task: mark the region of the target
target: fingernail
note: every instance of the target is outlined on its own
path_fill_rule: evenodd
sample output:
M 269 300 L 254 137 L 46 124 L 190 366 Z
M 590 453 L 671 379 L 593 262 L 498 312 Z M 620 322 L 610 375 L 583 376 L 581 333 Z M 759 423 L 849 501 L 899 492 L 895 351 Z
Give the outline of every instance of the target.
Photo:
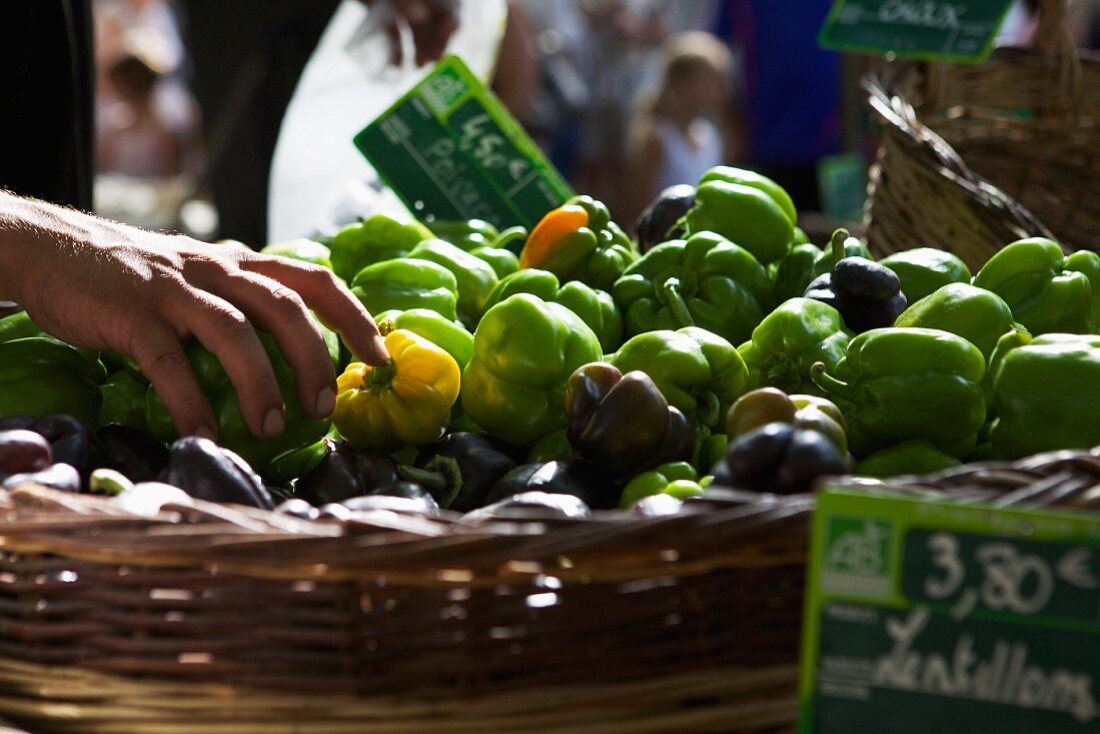
M 210 440 L 215 440 L 215 433 L 209 426 L 200 426 L 194 431 L 194 435 L 198 437 Z
M 282 412 L 279 408 L 272 408 L 267 413 L 264 419 L 262 428 L 266 435 L 273 436 L 281 434 L 285 427 L 285 421 Z
M 384 340 L 380 337 L 375 337 L 373 341 L 373 347 L 375 354 L 380 361 L 388 360 L 389 356 Z
M 316 414 L 328 416 L 335 409 L 336 395 L 335 389 L 330 386 L 322 389 L 318 395 L 315 406 Z

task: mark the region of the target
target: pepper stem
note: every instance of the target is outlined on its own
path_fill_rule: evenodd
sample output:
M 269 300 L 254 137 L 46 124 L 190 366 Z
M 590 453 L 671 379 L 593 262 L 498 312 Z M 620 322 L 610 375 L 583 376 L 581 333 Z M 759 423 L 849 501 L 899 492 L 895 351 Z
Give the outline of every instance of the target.
M 695 322 L 680 291 L 681 285 L 680 279 L 676 277 L 670 277 L 660 286 L 674 320 L 680 328 L 694 326 Z
M 394 321 L 388 318 L 380 321 L 377 324 L 378 329 L 381 336 L 384 337 L 388 336 L 395 328 Z
M 721 407 L 720 402 L 717 396 L 714 392 L 707 390 L 699 396 L 702 400 L 704 404 L 703 413 L 703 424 L 708 427 L 717 425 L 721 416 Z
M 399 465 L 397 468 L 398 475 L 403 479 L 419 484 L 434 495 L 441 493 L 447 486 L 447 480 L 439 473 L 425 470 L 406 465 Z
M 506 229 L 500 233 L 495 240 L 490 243 L 493 248 L 504 248 L 511 243 L 515 241 L 525 239 L 528 235 L 528 231 L 525 227 L 517 225 Z
M 810 375 L 811 379 L 818 387 L 829 395 L 837 395 L 841 397 L 848 397 L 852 395 L 853 389 L 851 385 L 832 376 L 827 373 L 825 364 L 819 361 L 812 365 Z
M 850 236 L 849 230 L 843 228 L 838 228 L 832 235 L 830 242 L 834 266 L 839 262 L 846 257 L 846 253 L 844 244 Z
M 373 367 L 367 374 L 364 381 L 364 388 L 375 392 L 389 387 L 396 373 L 396 366 L 395 362 L 392 358 L 384 364 Z

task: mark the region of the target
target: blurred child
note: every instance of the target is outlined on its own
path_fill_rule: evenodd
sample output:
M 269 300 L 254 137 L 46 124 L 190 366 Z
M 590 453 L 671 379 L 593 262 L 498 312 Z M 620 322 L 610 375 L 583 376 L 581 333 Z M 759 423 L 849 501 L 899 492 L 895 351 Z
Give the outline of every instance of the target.
M 138 177 L 166 177 L 178 174 L 181 168 L 182 153 L 180 142 L 158 112 L 155 102 L 155 90 L 163 71 L 146 55 L 129 49 L 109 66 L 106 79 L 116 98 L 102 109 L 98 123 L 97 167 L 101 172 L 122 174 Z
M 706 32 L 686 32 L 670 37 L 664 45 L 659 87 L 656 94 L 635 120 L 629 141 L 628 172 L 624 182 L 626 208 L 616 214 L 620 222 L 631 222 L 661 190 L 676 184 L 696 184 L 704 171 L 727 160 L 726 139 L 721 123 L 727 109 L 731 55 L 727 47 L 716 37 Z

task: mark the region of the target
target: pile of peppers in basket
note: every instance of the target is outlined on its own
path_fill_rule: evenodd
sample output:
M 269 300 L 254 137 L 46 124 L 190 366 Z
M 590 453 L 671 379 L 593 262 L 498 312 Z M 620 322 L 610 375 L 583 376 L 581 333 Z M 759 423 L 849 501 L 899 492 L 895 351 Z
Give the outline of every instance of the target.
M 325 243 L 303 240 L 268 246 L 267 252 L 332 268 L 378 321 L 391 360 L 375 367 L 351 361 L 336 336 L 322 328 L 341 376 L 332 420 L 313 420 L 298 406 L 293 374 L 270 337 L 261 334 L 287 401 L 287 430 L 266 442 L 248 434 L 233 387 L 215 356 L 196 341 L 186 345 L 188 360 L 219 418 L 220 445 L 177 439 L 162 402 L 130 358 L 78 350 L 42 333 L 25 312 L 0 317 L 0 448 L 57 444 L 59 412 L 81 448 L 54 447 L 54 454 L 74 463 L 83 488 L 126 487 L 125 479 L 96 477 L 103 467 L 138 467 L 134 481 L 160 480 L 201 498 L 280 506 L 290 515 L 343 517 L 353 512 L 474 512 L 473 519 L 537 504 L 566 518 L 605 508 L 665 513 L 717 486 L 781 493 L 808 492 L 822 476 L 851 473 L 877 478 L 935 472 L 973 461 L 1013 459 L 1048 450 L 1089 448 L 1100 443 L 1093 405 L 1100 402 L 1100 256 L 1036 237 L 1009 243 L 974 274 L 952 253 L 923 247 L 878 259 L 844 229 L 814 244 L 800 231 L 791 198 L 775 182 L 752 171 L 718 166 L 693 182 L 663 192 L 628 234 L 603 203 L 582 195 L 566 200 L 533 227 L 500 230 L 484 221 L 401 221 L 380 213 L 348 225 Z M 3 427 L 42 434 L 3 437 Z

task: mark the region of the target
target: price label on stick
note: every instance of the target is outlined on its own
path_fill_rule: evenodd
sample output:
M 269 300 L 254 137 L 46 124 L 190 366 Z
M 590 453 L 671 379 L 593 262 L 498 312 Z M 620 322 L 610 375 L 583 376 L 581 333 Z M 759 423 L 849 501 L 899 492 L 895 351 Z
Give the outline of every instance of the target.
M 891 53 L 904 57 L 959 62 L 981 62 L 989 56 L 995 39 L 1013 0 L 835 0 L 819 37 L 819 45 L 839 50 L 882 54 Z
M 421 219 L 462 220 L 483 219 L 501 229 L 517 225 L 532 227 L 547 213 L 573 195 L 571 188 L 504 107 L 456 55 L 443 58 L 430 74 L 355 137 L 355 144 L 412 213 Z
M 971 734 L 975 731 L 1031 731 L 1048 733 L 1100 731 L 1100 516 L 1073 512 L 1000 509 L 841 490 L 823 492 L 815 514 L 803 638 L 801 693 L 801 732 L 821 734 L 880 731 L 902 734 Z

